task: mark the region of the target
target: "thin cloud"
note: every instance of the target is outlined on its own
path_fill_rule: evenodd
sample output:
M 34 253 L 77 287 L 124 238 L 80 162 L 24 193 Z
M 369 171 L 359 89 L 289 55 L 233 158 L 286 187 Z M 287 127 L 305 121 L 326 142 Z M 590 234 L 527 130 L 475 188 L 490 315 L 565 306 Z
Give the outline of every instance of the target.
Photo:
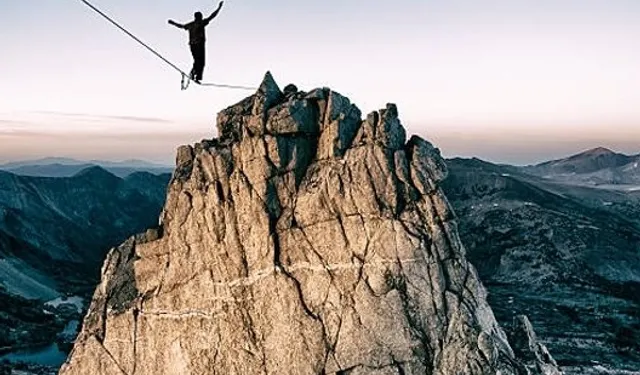
M 12 161 L 38 158 L 64 154 L 69 157 L 80 159 L 89 159 L 122 160 L 131 158 L 156 161 L 162 164 L 172 164 L 177 147 L 184 144 L 192 144 L 206 138 L 212 138 L 211 134 L 201 133 L 179 132 L 167 133 L 141 132 L 133 134 L 85 133 L 53 133 L 34 131 L 17 131 L 9 133 L 0 131 L 0 161 Z
M 155 118 L 146 117 L 128 116 L 102 116 L 102 118 L 112 119 L 117 120 L 136 121 L 141 122 L 145 122 L 162 123 L 166 124 L 175 123 L 172 121 L 167 119 Z
M 86 131 L 82 132 L 78 131 L 53 132 L 33 130 L 12 129 L 8 130 L 0 128 L 0 137 L 13 137 L 43 139 L 57 139 L 73 141 L 80 141 L 89 139 L 94 140 L 99 139 L 113 141 L 134 141 L 141 143 L 152 141 L 167 141 L 191 139 L 195 142 L 204 139 L 209 139 L 214 137 L 213 132 L 195 132 L 177 131 L 147 132 L 141 131 L 137 132 L 117 133 L 110 132 Z
M 29 113 L 33 114 L 52 115 L 64 117 L 78 118 L 82 118 L 88 120 L 110 120 L 129 121 L 151 123 L 158 123 L 169 124 L 175 122 L 170 120 L 161 118 L 139 116 L 117 115 L 102 115 L 83 113 L 64 112 L 52 111 L 30 111 Z
M 0 119 L 0 126 L 8 125 L 9 126 L 17 126 L 22 127 L 32 125 L 32 123 L 27 121 L 18 120 L 14 120 Z M 6 128 L 4 129 L 0 128 L 0 131 L 5 130 L 6 130 Z

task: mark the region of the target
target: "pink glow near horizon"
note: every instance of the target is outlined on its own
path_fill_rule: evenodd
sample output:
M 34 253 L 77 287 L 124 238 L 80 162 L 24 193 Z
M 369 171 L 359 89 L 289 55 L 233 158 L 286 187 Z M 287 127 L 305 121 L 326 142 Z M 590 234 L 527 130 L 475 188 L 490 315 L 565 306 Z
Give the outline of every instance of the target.
M 230 1 L 209 31 L 207 79 L 255 86 L 268 68 L 282 86 L 293 81 L 303 90 L 326 85 L 346 95 L 366 113 L 384 106 L 386 102 L 397 102 L 407 132 L 417 133 L 435 143 L 448 156 L 477 156 L 496 161 L 528 163 L 569 154 L 601 145 L 626 153 L 640 153 L 640 49 L 640 2 L 629 0 L 550 0 L 360 1 L 307 2 L 276 0 L 267 4 L 256 0 Z M 249 94 L 244 92 L 195 88 L 181 93 L 176 74 L 78 3 L 49 1 L 34 9 L 29 2 L 0 3 L 0 12 L 7 17 L 0 27 L 0 43 L 3 47 L 0 70 L 6 73 L 0 88 L 0 161 L 48 156 L 118 159 L 136 157 L 169 162 L 177 145 L 213 136 L 215 113 Z M 206 10 L 211 2 L 199 1 L 187 5 L 165 0 L 132 2 L 121 0 L 95 2 L 179 64 L 188 68 L 190 58 L 183 33 L 166 26 L 166 18 L 189 19 L 194 7 Z

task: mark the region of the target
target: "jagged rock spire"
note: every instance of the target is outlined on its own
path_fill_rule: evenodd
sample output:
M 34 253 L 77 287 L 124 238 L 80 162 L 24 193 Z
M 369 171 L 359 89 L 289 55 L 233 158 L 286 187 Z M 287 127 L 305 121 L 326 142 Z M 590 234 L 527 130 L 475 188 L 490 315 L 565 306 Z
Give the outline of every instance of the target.
M 109 254 L 82 332 L 61 374 L 351 374 L 436 374 L 440 375 L 527 374 L 525 366 L 518 360 L 493 315 L 475 270 L 466 260 L 451 208 L 438 185 L 447 173 L 439 151 L 428 142 L 414 136 L 408 142 L 394 104 L 361 119 L 361 111 L 345 97 L 325 87 L 307 92 L 287 88 L 285 96 L 268 73 L 256 94 L 218 113 L 218 138 L 179 149 L 176 167 L 159 229 L 129 241 Z

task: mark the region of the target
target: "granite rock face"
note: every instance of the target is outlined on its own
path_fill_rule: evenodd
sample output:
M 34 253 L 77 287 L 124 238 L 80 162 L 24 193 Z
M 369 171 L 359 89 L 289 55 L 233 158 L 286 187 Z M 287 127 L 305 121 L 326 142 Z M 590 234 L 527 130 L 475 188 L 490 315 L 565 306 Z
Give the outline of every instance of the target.
M 268 73 L 257 93 L 218 114 L 219 138 L 179 148 L 176 167 L 159 227 L 126 242 L 109 254 L 82 332 L 60 374 L 350 374 L 437 374 L 444 375 L 499 374 L 556 374 L 531 364 L 539 359 L 518 359 L 495 319 L 475 270 L 467 261 L 458 235 L 453 213 L 439 186 L 447 171 L 438 149 L 416 136 L 407 141 L 394 104 L 361 119 L 361 112 L 345 97 L 325 87 L 304 93 L 291 84 L 283 93 Z

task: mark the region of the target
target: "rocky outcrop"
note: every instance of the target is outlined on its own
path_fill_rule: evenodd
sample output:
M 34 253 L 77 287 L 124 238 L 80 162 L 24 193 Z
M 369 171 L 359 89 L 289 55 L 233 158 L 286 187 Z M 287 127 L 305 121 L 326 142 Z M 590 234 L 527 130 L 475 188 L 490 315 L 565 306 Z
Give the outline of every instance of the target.
M 61 374 L 438 374 L 524 374 L 531 373 L 515 355 L 506 336 L 496 322 L 474 268 L 467 261 L 458 236 L 453 213 L 438 185 L 447 172 L 439 151 L 426 141 L 414 136 L 408 142 L 394 105 L 368 115 L 363 122 L 359 109 L 345 97 L 325 87 L 304 93 L 291 84 L 282 92 L 268 73 L 257 93 L 218 114 L 219 138 L 180 148 L 160 227 L 130 240 L 110 253 L 103 268 L 103 275 L 78 340 Z
M 557 370 L 558 366 L 556 362 L 551 356 L 549 352 L 545 346 L 537 340 L 536 335 L 528 318 L 522 314 L 514 318 L 514 322 L 508 334 L 509 339 L 515 352 L 516 356 L 524 362 L 526 367 L 533 373 L 542 373 L 551 375 L 562 374 Z

